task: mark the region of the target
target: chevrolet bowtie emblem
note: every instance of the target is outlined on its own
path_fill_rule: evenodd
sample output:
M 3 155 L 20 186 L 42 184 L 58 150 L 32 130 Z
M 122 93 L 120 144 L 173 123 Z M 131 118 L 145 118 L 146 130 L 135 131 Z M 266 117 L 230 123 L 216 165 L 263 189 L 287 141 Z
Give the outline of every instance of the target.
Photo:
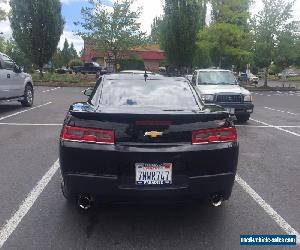
M 150 136 L 151 138 L 155 138 L 159 136 L 162 136 L 163 134 L 163 132 L 153 131 L 151 131 L 147 132 L 149 131 L 145 132 L 144 136 Z

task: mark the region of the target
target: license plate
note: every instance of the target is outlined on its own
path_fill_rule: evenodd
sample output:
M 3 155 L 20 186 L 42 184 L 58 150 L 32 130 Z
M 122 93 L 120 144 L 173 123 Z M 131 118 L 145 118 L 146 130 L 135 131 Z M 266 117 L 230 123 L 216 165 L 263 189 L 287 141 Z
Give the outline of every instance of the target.
M 136 172 L 136 185 L 157 185 L 172 184 L 172 164 L 170 163 L 155 164 L 143 163 L 137 163 L 135 164 Z
M 235 114 L 235 108 L 225 108 L 225 110 L 231 114 Z

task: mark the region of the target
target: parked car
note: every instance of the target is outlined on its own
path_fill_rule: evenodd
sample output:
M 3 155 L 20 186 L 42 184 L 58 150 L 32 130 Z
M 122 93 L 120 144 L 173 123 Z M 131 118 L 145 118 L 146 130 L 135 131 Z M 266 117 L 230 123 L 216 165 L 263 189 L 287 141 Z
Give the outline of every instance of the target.
M 72 69 L 69 69 L 65 67 L 60 67 L 62 68 L 55 69 L 55 73 L 60 74 L 66 74 L 67 73 L 72 74 L 73 70 L 72 72 Z
M 192 81 L 192 76 L 194 75 L 187 74 L 189 75 L 184 75 L 186 76 L 184 77 L 190 81 Z
M 40 74 L 40 70 L 38 69 L 36 69 L 35 71 L 34 69 L 34 73 Z M 42 70 L 42 74 L 47 74 L 45 73 L 47 72 Z
M 20 102 L 24 106 L 28 107 L 33 105 L 34 93 L 33 82 L 31 76 L 23 71 L 19 66 L 15 64 L 11 58 L 4 54 L 0 53 L 0 100 L 15 100 Z
M 255 74 L 249 73 L 248 74 L 246 73 L 240 72 L 238 76 L 238 80 L 243 84 L 256 84 L 254 85 L 258 84 L 259 78 L 260 77 L 253 75 Z
M 98 63 L 94 62 L 88 62 L 90 63 L 86 63 L 82 66 L 77 66 L 73 67 L 74 72 L 77 74 L 77 73 L 88 74 L 93 74 L 100 75 L 101 73 L 102 68 Z
M 249 74 L 248 75 L 248 79 L 250 84 L 256 84 L 254 85 L 258 84 L 259 78 L 260 77 L 255 76 L 255 75 L 251 73 Z
M 250 116 L 253 112 L 254 106 L 252 100 L 252 96 L 250 92 L 244 88 L 238 85 L 238 82 L 232 72 L 228 70 L 214 69 L 201 69 L 195 71 L 192 78 L 192 83 L 196 88 L 201 97 L 205 103 L 212 103 L 217 104 L 223 107 L 231 114 L 236 116 L 237 120 L 241 122 L 245 122 L 249 120 Z
M 146 80 L 142 74 L 112 74 L 103 76 L 97 83 L 94 89 L 89 89 L 84 92 L 90 99 L 86 102 L 74 103 L 70 108 L 64 121 L 60 139 L 60 164 L 63 181 L 62 186 L 63 195 L 70 201 L 77 202 L 82 209 L 88 209 L 93 202 L 105 203 L 110 202 L 164 202 L 209 199 L 216 206 L 220 205 L 223 200 L 229 199 L 235 179 L 239 149 L 236 130 L 229 114 L 221 107 L 216 105 L 203 103 L 189 81 L 183 78 L 170 78 L 158 75 L 150 75 Z
M 145 71 L 141 70 L 123 70 L 119 72 L 122 74 L 136 74 L 145 75 Z M 150 75 L 154 75 L 156 74 L 150 71 L 146 71 L 146 72 L 147 75 L 152 74 Z

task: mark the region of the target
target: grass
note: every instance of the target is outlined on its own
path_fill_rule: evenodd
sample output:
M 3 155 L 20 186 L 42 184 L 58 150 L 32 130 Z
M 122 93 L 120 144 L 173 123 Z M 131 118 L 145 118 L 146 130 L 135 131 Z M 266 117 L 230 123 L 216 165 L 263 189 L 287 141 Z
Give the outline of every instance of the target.
M 74 74 L 63 74 L 51 73 L 47 72 L 43 74 L 43 77 L 41 77 L 39 73 L 33 73 L 32 76 L 34 82 L 40 81 L 41 82 L 50 82 L 69 83 L 78 83 L 95 81 L 96 80 L 95 75 L 90 75 Z
M 288 81 L 300 81 L 300 76 L 295 76 L 293 77 L 288 77 Z
M 300 76 L 295 76 L 293 77 L 287 77 L 286 81 L 294 82 L 295 81 L 300 81 Z M 281 78 L 275 75 L 269 75 L 268 78 L 268 80 L 282 80 Z

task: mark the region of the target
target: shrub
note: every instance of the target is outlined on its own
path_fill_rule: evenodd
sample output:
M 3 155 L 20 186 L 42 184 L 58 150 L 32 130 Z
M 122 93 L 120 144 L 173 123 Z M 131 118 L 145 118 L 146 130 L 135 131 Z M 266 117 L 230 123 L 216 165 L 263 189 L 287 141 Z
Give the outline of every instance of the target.
M 125 70 L 144 70 L 145 68 L 144 62 L 142 60 L 136 59 L 130 58 L 132 59 L 124 59 L 119 61 L 120 68 L 119 69 L 120 71 Z
M 84 63 L 79 59 L 72 59 L 68 64 L 69 67 L 71 68 L 75 66 L 83 66 Z

